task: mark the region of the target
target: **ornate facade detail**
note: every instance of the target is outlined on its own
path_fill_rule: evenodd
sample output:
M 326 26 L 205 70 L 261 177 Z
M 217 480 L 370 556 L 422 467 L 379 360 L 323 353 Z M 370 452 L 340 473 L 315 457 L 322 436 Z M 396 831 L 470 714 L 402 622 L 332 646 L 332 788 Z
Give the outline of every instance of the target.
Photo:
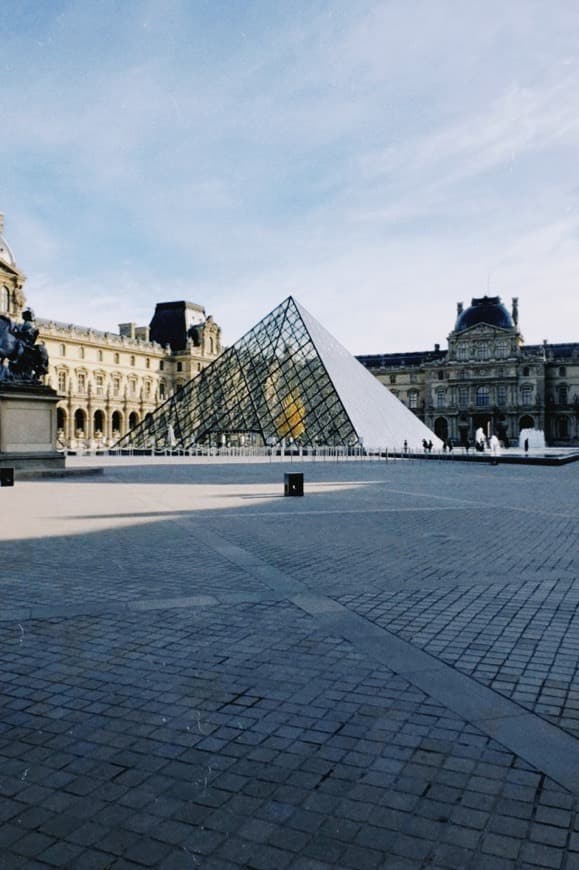
M 189 302 L 161 303 L 166 308 L 187 311 L 195 321 L 200 337 L 198 345 L 186 335 L 185 322 L 174 324 L 173 343 L 162 344 L 150 339 L 151 326 L 137 326 L 133 323 L 119 324 L 119 332 L 104 332 L 87 327 L 45 319 L 37 319 L 38 339 L 45 347 L 48 354 L 48 371 L 43 382 L 58 392 L 57 417 L 59 447 L 69 449 L 104 448 L 113 444 L 178 389 L 211 362 L 221 351 L 221 331 L 211 315 L 207 316 L 202 306 Z M 14 320 L 20 320 L 26 301 L 23 288 L 25 277 L 16 267 L 14 257 L 2 235 L 3 223 L 0 215 L 0 313 Z
M 547 444 L 563 446 L 579 445 L 579 343 L 526 345 L 519 328 L 518 298 L 513 299 L 511 313 L 507 311 L 499 297 L 474 298 L 469 308 L 458 302 L 456 323 L 448 338 L 448 348 L 445 352 L 436 344 L 434 351 L 362 356 L 357 358 L 440 437 L 459 443 L 472 442 L 476 430 L 482 427 L 487 434 L 495 434 L 505 444 L 517 442 L 520 429 L 535 428 L 544 430 Z

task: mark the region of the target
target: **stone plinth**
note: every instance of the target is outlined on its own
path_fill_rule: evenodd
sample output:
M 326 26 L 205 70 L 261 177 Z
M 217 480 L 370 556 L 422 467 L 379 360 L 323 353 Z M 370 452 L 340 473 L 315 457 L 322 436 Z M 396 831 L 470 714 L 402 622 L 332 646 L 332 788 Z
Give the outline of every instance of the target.
M 56 406 L 58 399 L 56 392 L 50 388 L 40 385 L 9 383 L 3 383 L 0 387 L 0 466 L 11 466 L 16 469 L 45 470 L 64 467 L 64 456 L 56 451 Z

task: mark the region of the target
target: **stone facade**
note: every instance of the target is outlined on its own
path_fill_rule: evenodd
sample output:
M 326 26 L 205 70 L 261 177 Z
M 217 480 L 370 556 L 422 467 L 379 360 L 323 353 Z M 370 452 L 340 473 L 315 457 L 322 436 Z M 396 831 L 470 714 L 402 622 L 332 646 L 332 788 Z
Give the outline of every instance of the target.
M 473 299 L 467 310 L 458 302 L 456 323 L 448 338 L 447 351 L 436 345 L 432 351 L 358 356 L 364 365 L 441 438 L 450 438 L 457 444 L 473 440 L 476 429 L 482 427 L 487 434 L 495 433 L 504 444 L 516 442 L 521 428 L 543 429 L 547 444 L 559 446 L 575 446 L 579 444 L 579 343 L 525 345 L 519 326 L 518 299 L 514 298 L 510 314 L 497 296 Z
M 119 333 L 98 331 L 90 328 L 42 319 L 36 321 L 39 331 L 39 340 L 45 343 L 49 358 L 49 371 L 44 383 L 58 392 L 57 416 L 58 446 L 70 449 L 107 447 L 113 444 L 221 353 L 221 331 L 211 315 L 207 316 L 203 307 L 190 302 L 160 303 L 163 308 L 174 308 L 187 313 L 188 321 L 177 319 L 172 335 L 173 343 L 161 344 L 150 339 L 149 326 L 137 326 L 133 323 L 119 324 Z M 25 277 L 16 267 L 13 255 L 0 233 L 0 314 L 6 314 L 13 320 L 19 320 L 26 302 L 23 288 Z

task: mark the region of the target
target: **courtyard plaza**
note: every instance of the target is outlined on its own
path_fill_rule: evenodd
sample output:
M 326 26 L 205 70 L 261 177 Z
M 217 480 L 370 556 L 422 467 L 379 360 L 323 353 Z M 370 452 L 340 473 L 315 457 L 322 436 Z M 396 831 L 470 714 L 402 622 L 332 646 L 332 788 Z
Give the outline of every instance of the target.
M 68 457 L 69 468 L 103 465 L 102 475 L 21 482 L 0 490 L 0 868 L 240 868 L 398 868 L 579 868 L 579 700 L 578 463 L 559 468 L 364 458 L 300 462 L 278 457 L 259 460 L 162 457 Z M 286 471 L 305 473 L 305 497 L 283 498 L 283 476 Z

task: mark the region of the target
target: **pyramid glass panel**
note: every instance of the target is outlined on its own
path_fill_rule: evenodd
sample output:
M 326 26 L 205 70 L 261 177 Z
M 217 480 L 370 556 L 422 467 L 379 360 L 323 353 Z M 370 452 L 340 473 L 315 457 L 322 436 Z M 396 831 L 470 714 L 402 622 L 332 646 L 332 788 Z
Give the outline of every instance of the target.
M 195 445 L 274 445 L 283 442 L 304 445 L 362 445 L 368 448 L 400 448 L 405 440 L 410 448 L 419 447 L 424 437 L 439 446 L 439 440 L 427 428 L 356 360 L 292 297 L 289 297 L 233 345 L 117 443 L 118 448 L 159 449 L 178 446 L 186 449 Z

